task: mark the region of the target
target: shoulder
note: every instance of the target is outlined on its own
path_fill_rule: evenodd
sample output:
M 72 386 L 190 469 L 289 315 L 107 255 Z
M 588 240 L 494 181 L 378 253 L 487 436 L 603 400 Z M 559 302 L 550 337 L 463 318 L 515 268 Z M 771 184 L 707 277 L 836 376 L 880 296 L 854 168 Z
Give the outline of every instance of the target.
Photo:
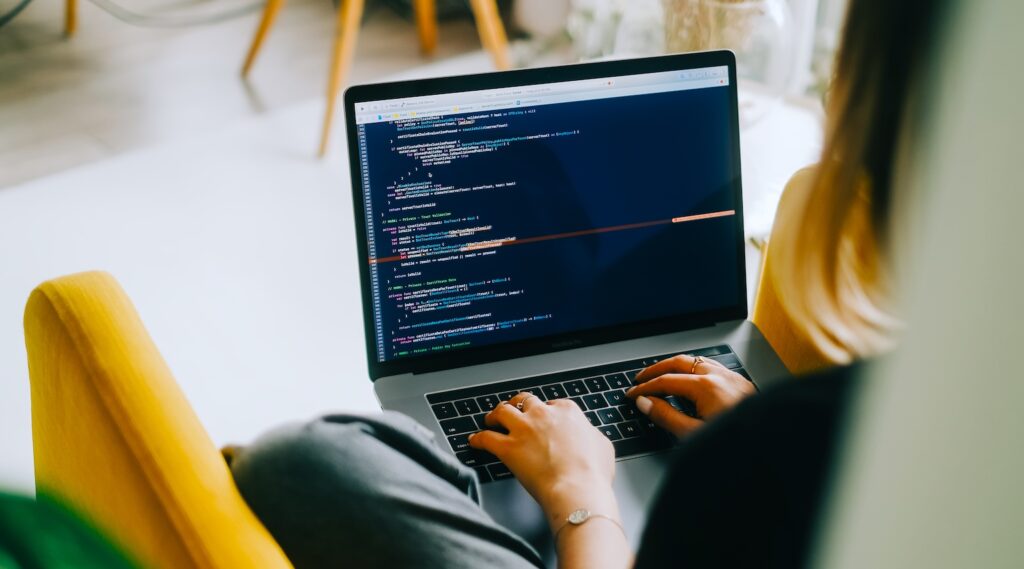
M 812 165 L 799 170 L 791 176 L 785 186 L 779 201 L 774 226 L 778 226 L 780 222 L 790 219 L 795 215 L 799 215 L 802 210 L 802 205 L 813 189 L 818 170 L 818 165 Z

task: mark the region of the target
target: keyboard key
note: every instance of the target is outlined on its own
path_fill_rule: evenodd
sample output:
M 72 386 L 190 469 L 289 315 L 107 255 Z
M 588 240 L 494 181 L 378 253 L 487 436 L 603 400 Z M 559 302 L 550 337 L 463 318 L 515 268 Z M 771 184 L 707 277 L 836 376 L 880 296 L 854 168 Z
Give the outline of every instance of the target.
M 474 470 L 476 473 L 481 484 L 492 481 L 492 478 L 486 467 L 481 466 L 479 467 L 474 467 Z
M 677 410 L 687 415 L 695 418 L 699 416 L 695 404 L 688 399 L 682 397 L 670 396 L 663 398 Z
M 469 445 L 468 440 L 469 434 L 461 434 L 448 437 L 449 444 L 455 452 L 459 452 L 467 450 L 471 448 Z
M 641 436 L 642 432 L 639 424 L 635 421 L 629 421 L 616 425 L 624 438 L 631 438 Z
M 637 419 L 641 430 L 650 434 L 651 433 L 668 436 L 668 432 L 663 429 L 647 418 Z
M 735 354 L 731 354 L 716 355 L 711 358 L 715 360 L 724 365 L 728 368 L 733 369 L 742 367 L 738 358 Z
M 456 453 L 456 457 L 464 464 L 471 467 L 482 466 L 498 462 L 497 457 L 490 453 L 479 449 L 472 449 Z
M 485 419 L 488 413 L 483 413 L 472 416 L 477 426 L 481 430 L 488 428 L 485 422 Z
M 563 386 L 570 397 L 571 396 L 581 396 L 589 393 L 583 381 L 579 380 L 564 383 Z
M 571 397 L 573 398 L 569 398 L 579 406 L 581 410 L 586 411 L 587 409 L 586 405 L 582 398 L 580 397 Z
M 530 393 L 537 397 L 545 402 L 546 398 L 540 388 L 534 387 L 530 388 L 526 388 L 520 391 L 526 393 Z
M 509 391 L 507 392 L 498 393 L 500 394 L 498 396 L 501 401 L 507 401 L 517 394 L 519 392 L 517 391 Z
M 589 411 L 584 413 L 585 415 L 593 426 L 597 427 L 601 426 L 601 421 L 596 411 Z
M 718 346 L 695 350 L 686 353 L 689 355 L 694 356 L 711 357 L 731 353 L 731 349 L 729 346 L 724 345 Z
M 489 465 L 487 468 L 493 480 L 497 481 L 513 477 L 513 475 L 506 465 L 499 463 Z
M 478 397 L 476 400 L 479 405 L 481 410 L 485 412 L 488 412 L 494 409 L 501 401 L 497 395 L 486 395 L 488 396 Z
M 476 422 L 471 417 L 460 417 L 441 421 L 440 424 L 443 432 L 447 435 L 453 435 L 471 432 L 478 430 Z
M 458 413 L 455 407 L 452 403 L 443 403 L 441 404 L 433 405 L 432 409 L 435 416 L 438 420 L 449 419 L 458 416 Z
M 635 405 L 631 403 L 624 405 L 622 405 L 617 408 L 620 413 L 624 419 L 628 420 L 637 418 L 639 416 L 639 412 Z
M 748 381 L 752 381 L 752 379 L 746 370 L 742 368 L 738 368 L 733 370 L 735 372 L 741 375 L 747 379 Z
M 600 410 L 598 414 L 604 424 L 609 424 L 618 423 L 624 420 L 616 409 L 612 408 L 606 408 Z
M 614 441 L 621 439 L 622 437 L 615 425 L 604 425 L 598 428 L 603 434 L 611 440 Z
M 460 415 L 470 415 L 480 413 L 480 407 L 474 399 L 463 399 L 465 400 L 456 401 L 455 406 Z
M 562 385 L 558 384 L 554 384 L 550 385 L 546 385 L 541 388 L 548 400 L 566 398 L 568 395 Z
M 629 382 L 634 383 L 636 382 L 636 377 L 643 369 L 635 369 L 625 372 L 625 374 Z
M 622 389 L 630 387 L 630 383 L 625 374 L 623 373 L 616 373 L 605 376 L 605 379 L 611 388 L 620 388 Z
M 606 399 L 610 405 L 621 405 L 627 402 L 628 400 L 623 390 L 615 389 L 604 393 Z
M 607 383 L 603 377 L 597 376 L 599 377 L 594 377 L 585 379 L 584 382 L 591 393 L 597 393 L 608 390 L 609 388 Z
M 602 394 L 597 393 L 584 396 L 583 399 L 589 409 L 600 409 L 608 406 L 607 402 Z

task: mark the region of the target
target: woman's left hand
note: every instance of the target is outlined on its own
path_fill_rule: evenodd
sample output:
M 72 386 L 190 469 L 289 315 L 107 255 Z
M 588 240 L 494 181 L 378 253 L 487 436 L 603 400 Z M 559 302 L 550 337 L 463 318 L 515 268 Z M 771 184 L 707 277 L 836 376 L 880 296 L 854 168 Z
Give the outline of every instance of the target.
M 684 353 L 657 363 L 641 371 L 636 377 L 637 384 L 626 392 L 627 396 L 635 399 L 638 409 L 658 425 L 680 438 L 703 425 L 705 421 L 733 407 L 745 398 L 757 392 L 755 386 L 743 376 L 712 359 L 695 358 Z M 682 397 L 694 402 L 700 418 L 695 418 L 678 411 L 662 397 L 666 395 Z
M 572 510 L 583 508 L 617 518 L 618 512 L 612 488 L 615 466 L 613 445 L 603 434 L 593 427 L 576 404 L 567 398 L 546 403 L 531 393 L 519 393 L 504 404 L 498 406 L 486 416 L 486 425 L 504 427 L 508 434 L 487 430 L 474 434 L 469 440 L 470 446 L 493 453 L 506 465 L 546 512 L 553 529 L 557 529 Z

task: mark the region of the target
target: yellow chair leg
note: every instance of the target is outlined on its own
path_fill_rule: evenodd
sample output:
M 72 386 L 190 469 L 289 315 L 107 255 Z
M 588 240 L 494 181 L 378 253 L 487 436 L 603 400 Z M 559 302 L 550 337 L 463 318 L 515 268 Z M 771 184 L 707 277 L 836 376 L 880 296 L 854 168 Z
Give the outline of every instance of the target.
M 495 0 L 471 0 L 471 5 L 482 44 L 491 53 L 495 66 L 499 70 L 506 70 L 510 68 L 507 37 Z
M 435 0 L 414 0 L 414 9 L 416 22 L 419 36 L 421 52 L 426 55 L 431 55 L 435 52 L 438 40 L 438 29 Z
M 261 18 L 257 31 L 249 50 L 242 69 L 242 77 L 247 76 L 268 33 L 282 7 L 284 6 L 285 0 L 267 0 Z
M 65 0 L 65 35 L 69 37 L 73 36 L 77 29 L 77 0 Z
M 337 24 L 332 52 L 331 63 L 327 94 L 327 103 L 319 151 L 319 156 L 325 156 L 331 130 L 337 95 L 344 80 L 353 57 L 360 23 L 364 6 L 364 0 L 343 0 L 337 15 Z

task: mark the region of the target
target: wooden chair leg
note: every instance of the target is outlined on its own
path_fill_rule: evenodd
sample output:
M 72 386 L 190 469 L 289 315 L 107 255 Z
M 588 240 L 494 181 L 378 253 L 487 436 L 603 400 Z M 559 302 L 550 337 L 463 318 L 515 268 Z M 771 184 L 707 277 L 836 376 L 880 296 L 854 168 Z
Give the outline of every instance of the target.
M 267 0 L 254 38 L 247 55 L 241 72 L 243 77 L 247 76 L 268 33 L 282 7 L 284 6 L 285 0 Z
M 491 53 L 495 66 L 499 70 L 506 70 L 511 67 L 508 52 L 508 42 L 504 26 L 497 7 L 496 0 L 471 0 L 471 5 L 482 44 Z
M 436 0 L 414 0 L 414 9 L 420 43 L 421 52 L 426 55 L 432 55 L 436 49 L 438 38 L 438 28 L 436 10 Z
M 332 125 L 335 106 L 339 89 L 344 81 L 354 53 L 365 0 L 342 0 L 337 16 L 337 23 L 333 45 L 327 95 L 327 103 L 319 150 L 319 156 L 323 157 L 326 153 Z
M 69 37 L 73 36 L 77 29 L 77 0 L 65 0 L 65 35 Z

